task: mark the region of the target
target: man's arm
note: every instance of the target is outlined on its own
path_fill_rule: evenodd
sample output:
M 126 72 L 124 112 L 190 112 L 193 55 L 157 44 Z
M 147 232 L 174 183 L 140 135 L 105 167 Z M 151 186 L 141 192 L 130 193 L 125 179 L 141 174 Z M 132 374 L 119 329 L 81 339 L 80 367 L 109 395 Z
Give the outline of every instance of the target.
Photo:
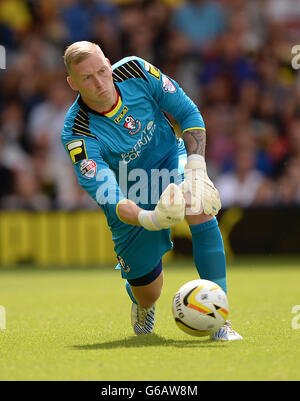
M 188 159 L 185 168 L 185 179 L 181 186 L 183 194 L 190 193 L 191 197 L 191 205 L 190 209 L 193 214 L 198 214 L 203 213 L 209 215 L 216 215 L 221 207 L 220 199 L 218 192 L 207 175 L 205 159 L 205 147 L 206 143 L 205 132 L 205 125 L 201 114 L 198 108 L 195 104 L 184 92 L 179 86 L 178 83 L 160 72 L 160 71 L 143 60 L 139 59 L 139 61 L 146 74 L 151 94 L 161 109 L 171 114 L 178 122 L 181 128 L 183 135 L 183 139 L 187 152 Z
M 163 229 L 169 228 L 183 220 L 185 211 L 185 201 L 180 188 L 172 182 L 163 192 L 155 209 L 150 211 L 142 209 L 139 207 L 132 201 L 128 199 L 123 199 L 117 204 L 116 211 L 118 218 L 125 223 L 138 226 L 142 226 L 151 231 L 157 231 Z
M 191 205 L 190 209 L 193 214 L 198 214 L 203 212 L 208 215 L 216 215 L 221 208 L 221 204 L 219 194 L 217 190 L 207 174 L 205 158 L 206 136 L 205 129 L 193 128 L 195 129 L 186 129 L 183 133 L 182 137 L 187 151 L 187 162 L 185 166 L 185 179 L 181 186 L 183 193 L 189 192 L 191 197 Z
M 184 142 L 185 147 L 187 151 L 187 156 L 189 156 L 193 154 L 197 154 L 202 156 L 205 157 L 206 138 L 206 134 L 205 129 L 199 129 L 201 128 L 197 129 L 188 129 L 183 132 L 182 138 Z
M 125 223 L 137 226 L 142 226 L 147 229 L 155 231 L 171 227 L 184 219 L 185 202 L 180 188 L 174 184 L 170 184 L 162 194 L 154 210 L 145 210 L 140 208 L 133 202 L 125 198 L 116 180 L 114 172 L 110 169 L 108 165 L 102 158 L 98 142 L 93 138 L 85 137 L 73 139 L 70 135 L 67 139 L 63 137 L 63 142 L 73 164 L 74 170 L 77 176 L 79 184 L 88 192 L 103 210 L 108 218 L 116 218 Z
M 138 216 L 142 209 L 139 207 L 133 202 L 127 199 L 124 199 L 118 203 L 117 208 L 116 207 L 117 214 L 120 220 L 127 224 L 138 226 L 142 225 L 139 223 Z

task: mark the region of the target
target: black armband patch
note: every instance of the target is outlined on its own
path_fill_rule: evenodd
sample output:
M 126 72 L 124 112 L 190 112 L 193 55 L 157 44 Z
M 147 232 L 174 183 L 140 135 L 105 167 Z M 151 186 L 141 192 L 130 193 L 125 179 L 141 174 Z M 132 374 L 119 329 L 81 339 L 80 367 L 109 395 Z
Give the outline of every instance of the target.
M 88 158 L 86 150 L 85 143 L 84 139 L 79 139 L 70 142 L 66 144 L 66 147 L 73 163 L 75 164 L 83 160 Z

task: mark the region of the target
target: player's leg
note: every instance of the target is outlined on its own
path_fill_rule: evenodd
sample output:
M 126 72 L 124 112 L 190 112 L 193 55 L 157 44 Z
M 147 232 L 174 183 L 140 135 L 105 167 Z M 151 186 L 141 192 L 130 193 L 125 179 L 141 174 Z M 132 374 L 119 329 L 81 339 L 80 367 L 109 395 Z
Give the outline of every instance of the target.
M 214 217 L 203 214 L 195 215 L 187 214 L 186 217 L 192 236 L 193 254 L 194 262 L 200 278 L 216 282 L 224 291 L 227 295 L 226 265 L 225 252 L 222 238 L 217 219 Z M 240 335 L 232 329 L 230 322 L 226 321 L 225 325 L 212 335 L 212 339 L 224 341 L 231 340 L 239 340 L 243 338 Z M 185 161 L 185 150 L 182 145 L 179 149 L 179 160 L 181 163 L 181 168 Z M 186 199 L 187 203 L 188 205 L 188 199 Z
M 194 262 L 200 277 L 217 283 L 222 289 L 227 294 L 226 266 L 225 253 L 223 242 L 217 219 L 211 216 L 203 215 L 187 215 L 186 217 L 192 236 L 193 254 Z
M 226 270 L 225 253 L 221 234 L 219 228 L 217 219 L 212 216 L 204 215 L 206 214 L 192 215 L 187 213 L 186 217 L 192 236 L 193 254 L 194 262 L 200 278 L 216 282 L 223 289 L 225 293 L 227 293 Z M 181 182 L 184 178 L 184 166 L 187 160 L 187 153 L 183 142 L 181 139 L 178 144 L 178 181 Z M 187 206 L 189 203 L 188 194 L 185 194 Z
M 122 279 L 126 279 L 126 290 L 132 302 L 131 317 L 132 326 L 136 334 L 147 334 L 153 331 L 155 320 L 155 303 L 160 295 L 163 283 L 162 260 L 162 256 L 172 248 L 172 243 L 170 237 L 170 230 L 150 231 L 144 229 L 140 227 L 132 227 L 133 235 L 127 237 L 128 241 L 125 247 L 123 243 L 118 258 L 119 262 L 117 269 L 121 270 Z
M 155 322 L 155 301 L 159 298 L 163 284 L 163 278 L 162 263 L 161 260 L 156 268 L 146 275 L 137 279 L 128 279 L 126 282 L 126 289 L 132 300 L 131 321 L 135 334 L 150 334 L 153 330 Z

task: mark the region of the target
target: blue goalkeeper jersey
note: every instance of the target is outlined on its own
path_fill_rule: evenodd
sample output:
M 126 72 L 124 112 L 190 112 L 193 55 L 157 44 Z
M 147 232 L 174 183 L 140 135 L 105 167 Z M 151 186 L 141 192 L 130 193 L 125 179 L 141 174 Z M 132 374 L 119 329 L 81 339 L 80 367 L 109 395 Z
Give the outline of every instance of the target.
M 80 185 L 93 197 L 104 212 L 113 235 L 116 253 L 120 254 L 135 238 L 143 228 L 129 225 L 122 222 L 117 215 L 117 204 L 121 199 L 130 198 L 130 192 L 135 195 L 134 201 L 141 207 L 145 209 L 153 209 L 157 200 L 156 196 L 153 202 L 153 188 L 151 188 L 151 174 L 165 167 L 165 162 L 171 158 L 178 158 L 178 142 L 173 129 L 164 111 L 170 113 L 178 122 L 182 131 L 193 128 L 204 128 L 204 124 L 201 114 L 196 106 L 186 95 L 176 82 L 147 62 L 137 57 L 126 57 L 113 66 L 113 79 L 118 95 L 118 100 L 111 110 L 103 114 L 90 109 L 83 101 L 80 94 L 67 113 L 62 133 L 62 142 L 71 160 Z

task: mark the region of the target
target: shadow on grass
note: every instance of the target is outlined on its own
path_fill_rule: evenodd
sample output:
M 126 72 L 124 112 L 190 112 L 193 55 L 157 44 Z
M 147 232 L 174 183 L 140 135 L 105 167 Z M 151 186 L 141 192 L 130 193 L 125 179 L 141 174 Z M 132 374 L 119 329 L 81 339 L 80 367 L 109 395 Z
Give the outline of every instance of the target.
M 79 345 L 70 346 L 72 349 L 81 350 L 113 349 L 120 348 L 134 348 L 152 346 L 158 346 L 184 348 L 196 348 L 203 347 L 207 348 L 210 347 L 214 348 L 222 346 L 226 346 L 226 344 L 209 339 L 211 338 L 206 339 L 184 340 L 179 340 L 167 339 L 156 334 L 147 335 L 133 336 L 119 340 L 93 344 Z

